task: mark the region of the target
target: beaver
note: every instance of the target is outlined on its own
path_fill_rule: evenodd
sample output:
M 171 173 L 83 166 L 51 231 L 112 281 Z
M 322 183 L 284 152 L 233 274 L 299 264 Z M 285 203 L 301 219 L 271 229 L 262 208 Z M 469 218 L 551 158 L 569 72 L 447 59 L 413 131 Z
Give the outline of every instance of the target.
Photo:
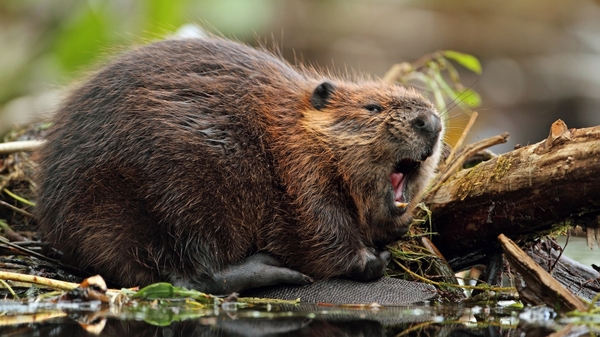
M 414 90 L 372 79 L 340 77 L 312 66 L 292 65 L 275 53 L 218 37 L 163 40 L 123 53 L 69 93 L 56 112 L 45 144 L 39 152 L 37 219 L 45 239 L 64 254 L 63 260 L 125 286 L 142 286 L 162 280 L 218 295 L 278 283 L 306 284 L 315 280 L 340 277 L 363 281 L 381 278 L 391 255 L 383 247 L 405 234 L 412 218 L 411 213 L 439 161 L 443 125 L 433 105 Z

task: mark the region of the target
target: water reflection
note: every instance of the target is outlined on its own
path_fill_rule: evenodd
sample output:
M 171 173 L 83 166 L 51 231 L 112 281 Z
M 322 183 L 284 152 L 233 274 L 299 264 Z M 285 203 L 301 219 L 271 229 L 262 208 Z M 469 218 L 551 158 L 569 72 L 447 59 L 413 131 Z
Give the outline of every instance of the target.
M 103 309 L 91 312 L 67 310 L 40 310 L 27 314 L 21 310 L 19 314 L 0 316 L 0 336 L 211 336 L 230 336 L 243 337 L 268 336 L 477 336 L 545 336 L 552 332 L 562 329 L 566 326 L 548 318 L 548 313 L 534 312 L 524 316 L 522 312 L 506 308 L 468 307 L 453 305 L 438 305 L 366 309 L 359 309 L 310 305 L 256 307 L 233 310 L 212 309 L 192 310 L 186 307 L 142 308 Z M 0 310 L 5 309 L 0 301 Z
M 206 337 L 245 336 L 249 337 L 260 336 L 386 336 L 384 328 L 379 322 L 364 320 L 337 322 L 332 322 L 320 320 L 296 318 L 235 320 L 223 321 L 216 324 L 205 324 L 199 320 L 192 321 L 176 322 L 164 327 L 154 326 L 146 322 L 134 321 L 123 321 L 112 318 L 107 319 L 103 329 L 97 336 L 198 336 Z M 62 318 L 30 326 L 11 329 L 10 336 L 95 336 L 68 318 Z M 0 330 L 3 336 L 8 330 Z

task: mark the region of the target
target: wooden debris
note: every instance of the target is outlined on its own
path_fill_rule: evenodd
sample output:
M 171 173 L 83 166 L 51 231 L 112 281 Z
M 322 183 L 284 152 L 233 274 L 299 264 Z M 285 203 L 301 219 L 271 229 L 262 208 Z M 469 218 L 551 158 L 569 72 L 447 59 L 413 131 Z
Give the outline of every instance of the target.
M 501 233 L 498 238 L 502 246 L 505 257 L 513 268 L 522 276 L 526 286 L 521 288 L 517 287 L 521 300 L 527 304 L 536 305 L 545 304 L 553 308 L 559 313 L 563 313 L 575 310 L 586 311 L 587 307 L 582 301 L 565 288 L 547 272 L 536 263 L 511 240 Z
M 8 154 L 16 152 L 26 151 L 28 152 L 33 151 L 40 147 L 44 142 L 40 140 L 27 140 L 25 141 L 15 141 L 3 143 L 0 143 L 0 154 Z
M 459 284 L 454 272 L 444 257 L 430 240 L 425 236 L 420 238 L 421 245 L 431 254 L 438 257 L 438 259 L 432 259 L 432 271 L 438 275 L 442 277 L 441 280 L 446 283 L 457 285 Z M 462 289 L 458 287 L 453 288 L 449 286 L 446 290 L 452 295 L 452 299 L 456 300 L 460 300 L 465 299 L 465 295 Z
M 95 275 L 86 279 L 82 281 L 80 285 L 75 288 L 70 290 L 62 295 L 59 300 L 62 301 L 74 301 L 76 300 L 85 302 L 90 301 L 98 300 L 104 303 L 109 303 L 110 301 L 109 297 L 106 294 L 108 290 L 107 286 L 103 278 L 99 275 Z
M 593 249 L 596 244 L 600 247 L 600 215 L 598 215 L 594 221 L 585 225 L 586 241 L 587 246 L 591 249 Z
M 454 269 L 458 270 L 484 261 L 489 252 L 495 249 L 495 238 L 501 233 L 510 233 L 512 238 L 526 238 L 539 237 L 562 226 L 595 221 L 600 214 L 600 135 L 600 126 L 569 130 L 562 121 L 557 121 L 552 127 L 548 138 L 542 142 L 514 150 L 481 163 L 472 168 L 460 171 L 443 182 L 426 198 L 426 202 L 433 215 L 434 229 L 439 235 L 433 237 L 433 241 Z
M 591 267 L 583 265 L 561 254 L 562 248 L 553 239 L 546 238 L 524 249 L 528 255 L 539 265 L 545 270 L 549 272 L 552 276 L 575 295 L 584 299 L 591 301 L 600 291 L 600 273 Z

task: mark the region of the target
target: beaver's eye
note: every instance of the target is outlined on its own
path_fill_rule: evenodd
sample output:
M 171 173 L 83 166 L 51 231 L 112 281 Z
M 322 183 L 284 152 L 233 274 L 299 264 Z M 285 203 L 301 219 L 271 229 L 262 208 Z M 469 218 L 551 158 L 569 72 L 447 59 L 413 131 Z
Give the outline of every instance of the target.
M 363 107 L 365 108 L 365 109 L 373 113 L 378 113 L 383 111 L 383 109 L 381 105 L 377 104 L 369 104 Z

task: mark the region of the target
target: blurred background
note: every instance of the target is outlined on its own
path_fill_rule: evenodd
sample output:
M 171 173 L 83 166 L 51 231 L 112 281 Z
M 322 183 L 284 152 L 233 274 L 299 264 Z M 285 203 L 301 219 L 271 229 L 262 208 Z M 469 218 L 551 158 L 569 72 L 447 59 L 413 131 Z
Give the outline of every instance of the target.
M 483 104 L 477 109 L 480 115 L 471 134 L 470 142 L 507 131 L 511 134 L 510 142 L 493 149 L 500 153 L 512 149 L 516 143 L 524 145 L 546 138 L 551 123 L 561 117 L 569 127 L 586 127 L 600 124 L 600 2 L 591 0 L 510 0 L 498 1 L 458 0 L 452 1 L 414 0 L 179 0 L 2 0 L 0 7 L 0 136 L 15 125 L 26 123 L 52 110 L 65 87 L 82 77 L 109 56 L 132 45 L 142 44 L 166 37 L 192 22 L 208 30 L 255 44 L 259 41 L 277 44 L 287 59 L 293 62 L 294 58 L 344 72 L 348 69 L 381 77 L 395 63 L 413 61 L 425 54 L 439 50 L 450 49 L 472 54 L 482 61 L 483 75 L 476 75 L 460 68 L 463 83 L 481 94 Z M 459 111 L 455 119 L 466 119 Z

